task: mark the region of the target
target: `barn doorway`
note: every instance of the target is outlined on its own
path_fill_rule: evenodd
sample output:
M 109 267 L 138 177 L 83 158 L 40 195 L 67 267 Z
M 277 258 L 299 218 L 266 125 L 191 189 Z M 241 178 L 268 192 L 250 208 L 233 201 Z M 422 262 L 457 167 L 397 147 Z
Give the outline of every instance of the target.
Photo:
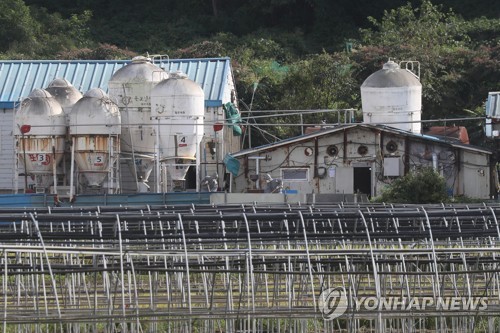
M 185 189 L 188 190 L 195 190 L 196 188 L 196 167 L 194 166 L 190 166 L 186 174 L 185 181 Z
M 371 181 L 371 167 L 354 167 L 354 193 L 360 192 L 358 193 L 366 194 L 370 199 L 371 195 L 371 190 L 372 186 Z

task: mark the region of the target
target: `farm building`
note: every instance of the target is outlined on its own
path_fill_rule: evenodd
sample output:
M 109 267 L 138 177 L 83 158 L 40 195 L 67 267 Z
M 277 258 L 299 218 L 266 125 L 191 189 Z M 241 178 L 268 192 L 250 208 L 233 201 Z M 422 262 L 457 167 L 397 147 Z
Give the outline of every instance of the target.
M 303 135 L 256 148 L 241 151 L 232 155 L 237 161 L 233 161 L 234 168 L 231 192 L 237 193 L 254 192 L 261 193 L 278 191 L 272 187 L 282 187 L 281 190 L 302 202 L 363 200 L 380 195 L 383 188 L 395 179 L 419 168 L 432 167 L 445 178 L 449 194 L 455 196 L 464 196 L 487 199 L 494 194 L 494 175 L 490 167 L 491 151 L 469 145 L 465 128 L 453 129 L 455 138 L 449 135 L 449 128 L 431 127 L 433 135 L 422 135 L 421 116 L 422 87 L 419 77 L 420 71 L 418 62 L 408 61 L 398 63 L 389 60 L 382 68 L 369 76 L 360 87 L 363 111 L 363 123 L 351 124 L 338 124 L 313 128 Z
M 282 179 L 284 193 L 301 194 L 308 198 L 300 201 L 348 201 L 354 201 L 354 194 L 364 194 L 367 198 L 379 195 L 382 189 L 394 179 L 421 167 L 432 167 L 445 177 L 450 195 L 489 199 L 493 192 L 490 164 L 491 151 L 458 142 L 439 138 L 433 136 L 417 134 L 382 125 L 358 124 L 347 124 L 321 130 L 312 133 L 271 144 L 241 151 L 231 155 L 240 162 L 239 171 L 233 179 L 231 193 L 259 193 L 272 192 L 267 174 L 273 179 Z

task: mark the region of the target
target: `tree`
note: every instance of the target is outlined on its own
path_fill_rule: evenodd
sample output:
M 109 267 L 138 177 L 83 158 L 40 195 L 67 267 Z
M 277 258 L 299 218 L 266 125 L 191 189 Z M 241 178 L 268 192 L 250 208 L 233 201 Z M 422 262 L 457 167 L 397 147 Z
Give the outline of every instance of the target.
M 434 5 L 428 0 L 423 0 L 420 7 L 414 7 L 409 3 L 406 5 L 389 11 L 385 11 L 383 18 L 379 21 L 372 17 L 367 17 L 375 29 L 361 29 L 361 36 L 362 42 L 367 45 L 377 45 L 383 47 L 389 47 L 395 51 L 411 56 L 418 50 L 420 50 L 419 55 L 430 57 L 438 55 L 442 51 L 446 49 L 454 49 L 465 45 L 469 40 L 463 29 L 465 21 L 459 17 L 451 10 L 447 12 L 443 12 L 441 6 Z
M 348 57 L 341 53 L 333 54 L 324 52 L 317 55 L 311 55 L 307 59 L 301 60 L 295 63 L 290 67 L 290 71 L 284 80 L 282 87 L 283 93 L 280 99 L 277 103 L 279 109 L 334 109 L 351 108 L 355 107 L 359 96 L 359 86 L 353 77 L 356 70 L 356 66 Z
M 38 42 L 39 46 L 35 51 L 34 56 L 41 58 L 50 58 L 59 53 L 80 48 L 90 47 L 94 44 L 91 40 L 90 31 L 88 25 L 92 16 L 91 11 L 86 11 L 81 14 L 72 14 L 69 19 L 63 19 L 59 13 L 50 14 L 45 8 L 41 8 L 31 7 L 31 14 L 33 21 L 38 22 L 38 28 L 36 34 L 36 38 Z
M 130 59 L 138 55 L 136 53 L 125 49 L 121 49 L 116 46 L 107 44 L 100 44 L 91 48 L 80 48 L 64 51 L 57 55 L 57 59 L 74 60 L 78 59 L 93 60 L 105 60 L 126 59 Z
M 402 203 L 421 204 L 446 202 L 448 198 L 445 179 L 431 168 L 426 168 L 409 173 L 403 177 L 397 179 L 385 188 L 380 196 L 373 200 L 377 202 Z
M 441 7 L 433 5 L 430 1 L 424 0 L 420 7 L 415 8 L 410 4 L 385 12 L 383 18 L 379 21 L 369 16 L 369 21 L 373 24 L 373 29 L 362 29 L 361 34 L 361 40 L 364 45 L 376 46 L 388 52 L 385 57 L 399 60 L 418 60 L 421 65 L 421 80 L 423 87 L 423 116 L 429 118 L 433 116 L 442 117 L 450 108 L 442 103 L 449 92 L 447 88 L 449 83 L 461 79 L 460 67 L 448 60 L 452 55 L 465 50 L 470 39 L 464 32 L 464 21 L 457 16 L 452 11 L 446 12 L 441 11 Z
M 80 47 L 90 46 L 91 42 L 88 25 L 91 18 L 91 13 L 86 11 L 79 15 L 74 14 L 68 19 L 63 19 L 59 13 L 50 14 L 45 8 L 34 7 L 27 7 L 22 0 L 7 0 L 0 3 L 0 23 L 2 27 L 0 34 L 0 57 L 12 59 L 25 58 L 49 58 L 62 51 Z
M 0 52 L 4 53 L 9 52 L 29 55 L 32 49 L 37 47 L 36 33 L 39 28 L 39 24 L 32 18 L 29 9 L 22 0 L 6 0 L 4 1 L 0 1 L 0 26 L 2 27 L 0 30 Z

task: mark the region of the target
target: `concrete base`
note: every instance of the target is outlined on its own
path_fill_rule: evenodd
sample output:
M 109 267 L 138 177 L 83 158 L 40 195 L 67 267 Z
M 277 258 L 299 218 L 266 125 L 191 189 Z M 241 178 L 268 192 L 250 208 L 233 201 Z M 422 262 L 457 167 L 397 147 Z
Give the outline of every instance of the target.
M 299 203 L 304 204 L 323 204 L 343 202 L 362 203 L 370 202 L 365 194 L 356 195 L 352 194 L 291 194 L 269 193 L 224 193 L 218 192 L 210 194 L 210 203 L 215 205 L 220 204 L 251 204 L 256 203 L 263 204 L 267 203 L 271 204 L 275 203 L 278 204 L 288 203 L 293 204 Z
M 291 194 L 269 193 L 212 193 L 210 196 L 210 204 L 238 204 L 267 203 L 271 204 L 276 203 L 284 204 L 282 203 L 305 203 L 305 196 L 300 194 Z

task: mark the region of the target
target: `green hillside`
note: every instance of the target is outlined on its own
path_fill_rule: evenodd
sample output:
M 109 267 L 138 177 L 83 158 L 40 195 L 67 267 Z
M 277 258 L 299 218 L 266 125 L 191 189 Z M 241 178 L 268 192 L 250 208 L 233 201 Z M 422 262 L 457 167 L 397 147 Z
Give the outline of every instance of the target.
M 367 76 L 378 69 L 390 58 L 396 60 L 414 60 L 420 63 L 423 88 L 423 119 L 476 117 L 483 114 L 483 105 L 489 91 L 499 90 L 500 64 L 500 1 L 446 0 L 434 1 L 360 0 L 356 1 L 304 0 L 191 0 L 177 1 L 171 0 L 139 2 L 128 0 L 88 1 L 5 0 L 0 3 L 0 58 L 5 59 L 127 59 L 140 54 L 162 54 L 174 58 L 231 56 L 241 109 L 252 102 L 252 110 L 360 108 L 359 87 Z M 475 121 L 466 122 L 473 142 L 481 142 L 481 126 Z M 273 133 L 281 136 L 294 135 L 293 130 L 276 127 Z M 314 123 L 320 119 L 307 119 Z

